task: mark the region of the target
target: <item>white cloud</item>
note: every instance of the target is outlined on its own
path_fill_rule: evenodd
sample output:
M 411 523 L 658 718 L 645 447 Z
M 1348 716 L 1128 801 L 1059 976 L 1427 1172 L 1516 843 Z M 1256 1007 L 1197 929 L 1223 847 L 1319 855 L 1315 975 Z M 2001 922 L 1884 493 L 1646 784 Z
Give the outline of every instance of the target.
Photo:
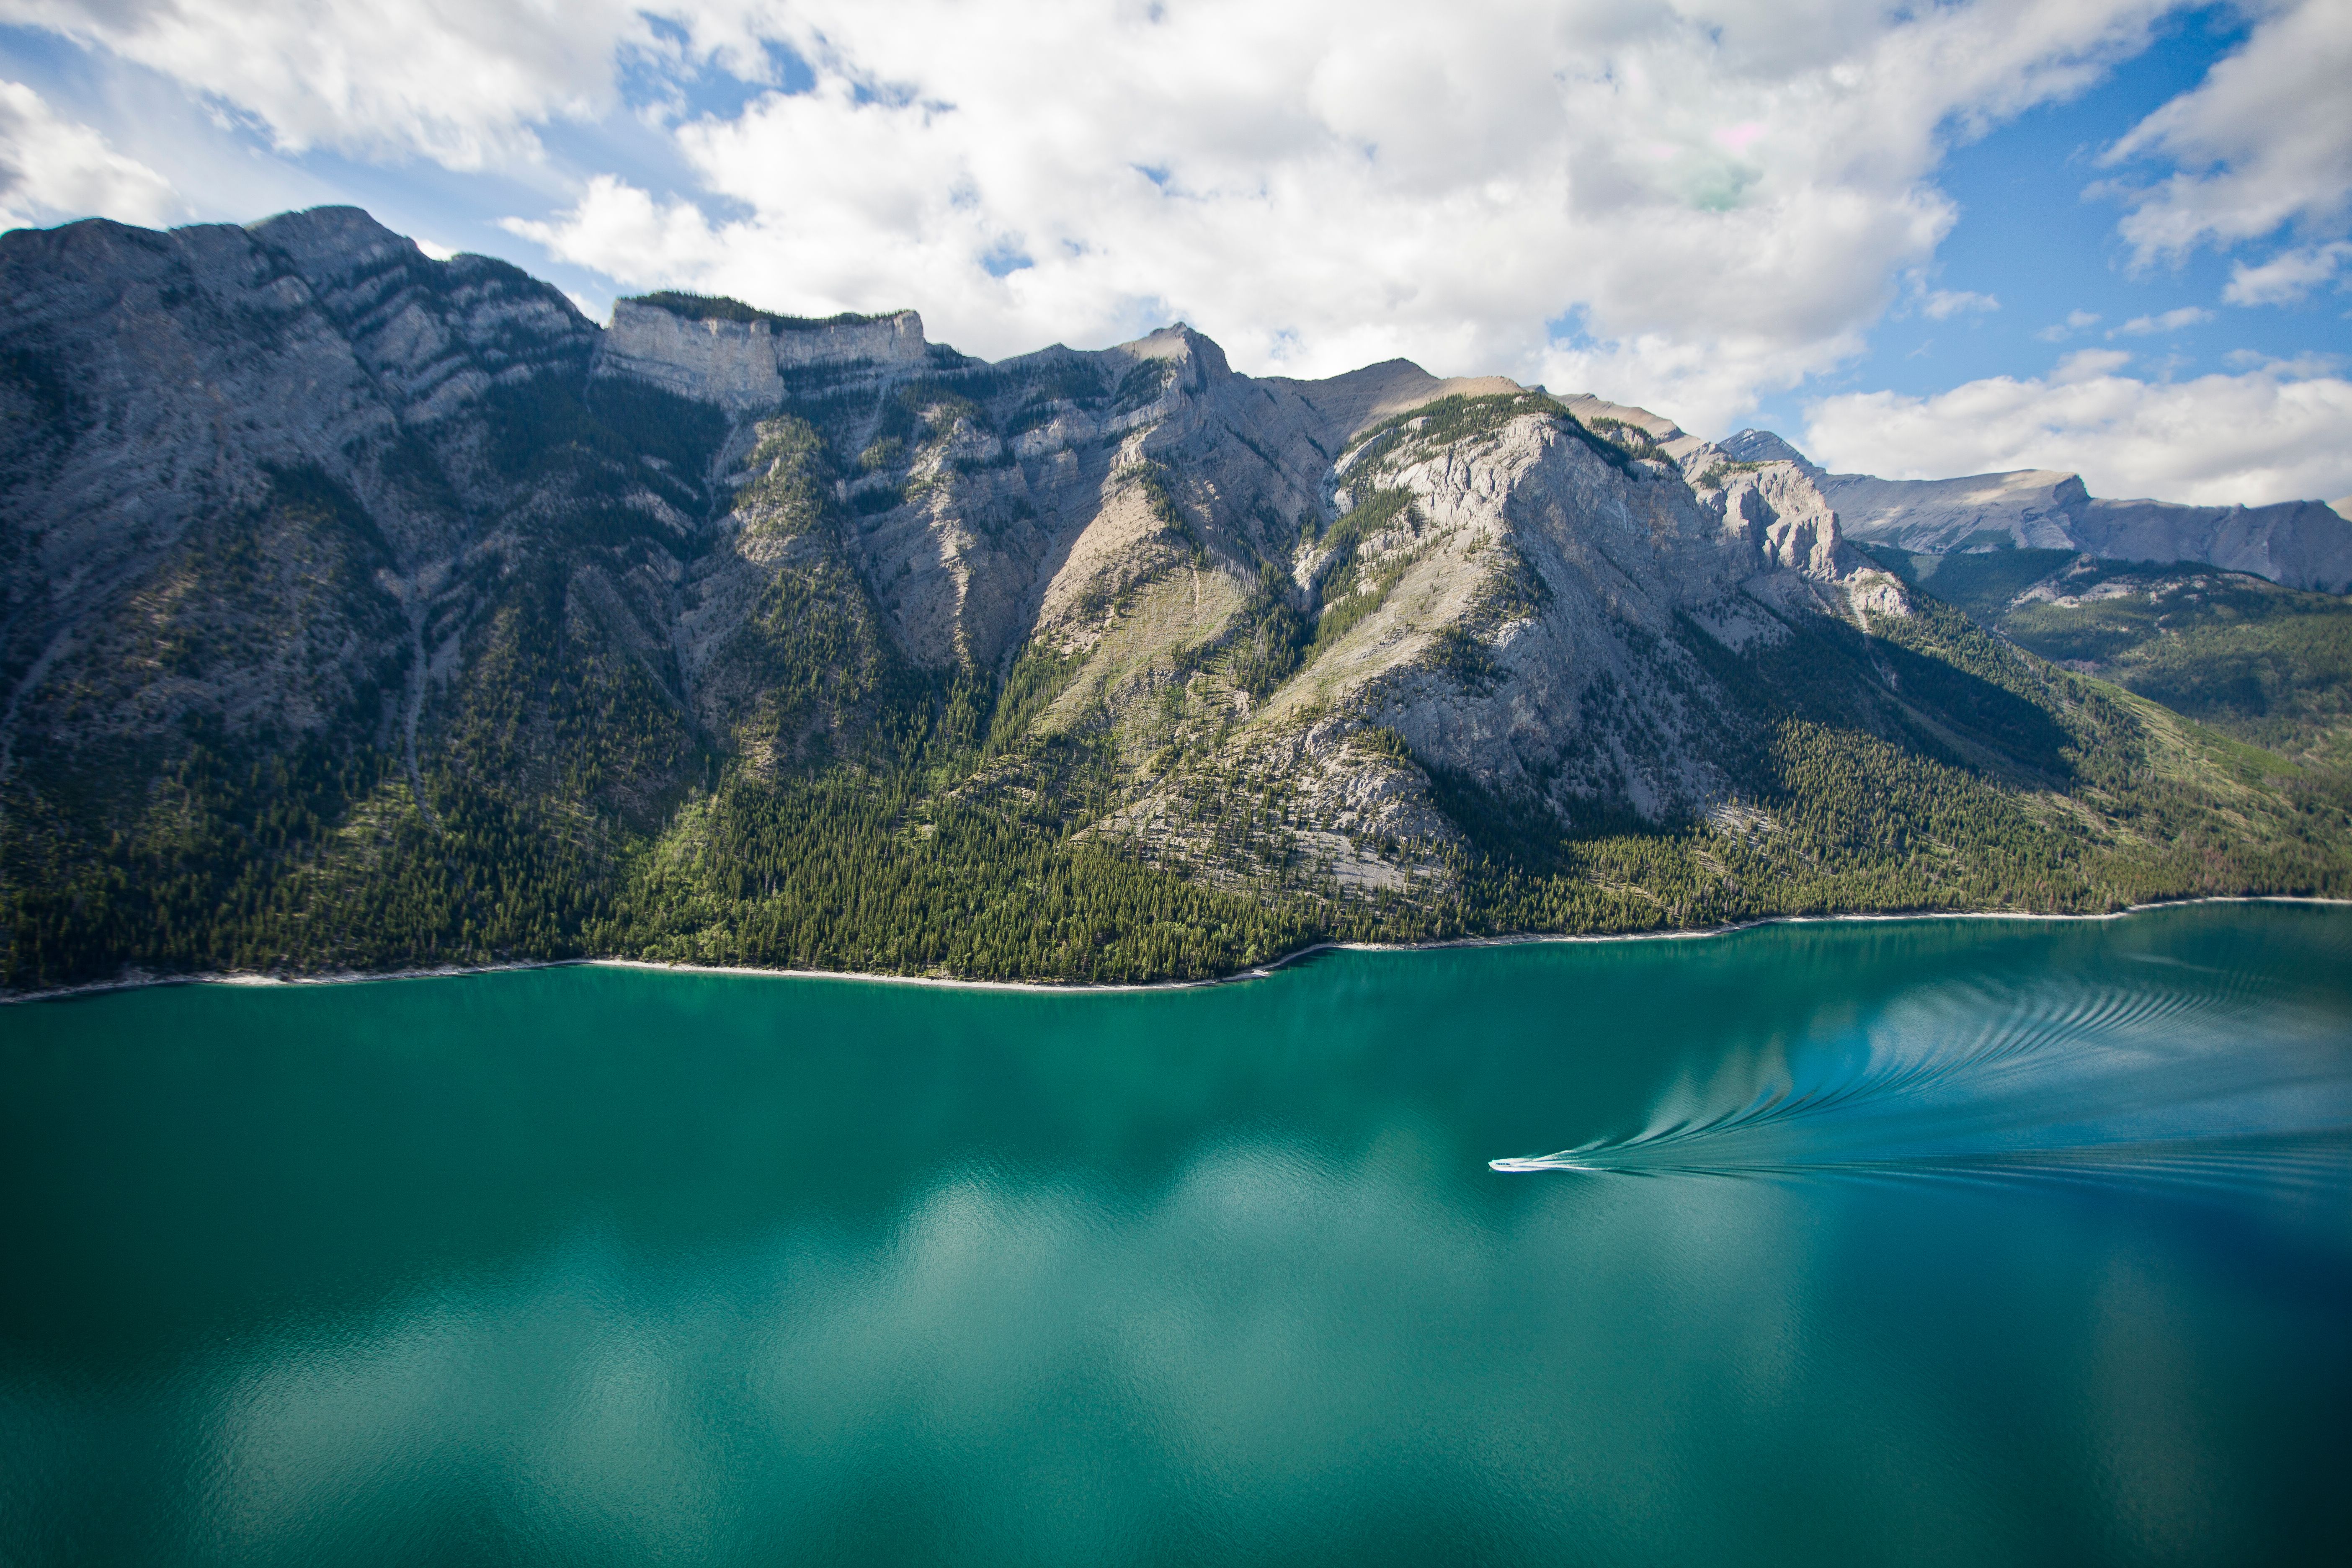
M 2078 471 L 2094 495 L 2160 499 L 2211 504 L 2262 503 L 2341 494 L 2352 486 L 2352 382 L 2326 373 L 2324 362 L 2280 362 L 2236 375 L 2213 374 L 2179 383 L 2151 382 L 2117 374 L 2130 357 L 2116 351 L 2084 351 L 2045 379 L 2000 377 L 1972 382 L 1927 398 L 1882 393 L 1832 396 L 1811 405 L 1803 448 L 1833 470 L 1919 479 L 2035 468 Z
M 940 338 L 992 356 L 1055 340 L 1106 342 L 1180 316 L 1217 336 L 1243 369 L 1319 374 L 1401 353 L 1444 371 L 1494 371 L 1651 403 L 1701 431 L 1729 427 L 1759 400 L 1861 354 L 1870 328 L 1904 297 L 1931 321 L 1997 307 L 1990 296 L 1916 285 L 1958 213 L 1933 180 L 1951 142 L 2093 84 L 2180 0 L 1961 0 L 1919 7 L 1867 0 L 1499 0 L 1440 15 L 1421 0 L 0 0 L 0 20 L 49 28 L 172 78 L 279 147 L 512 169 L 541 157 L 538 127 L 625 114 L 625 71 L 643 124 L 673 141 L 687 179 L 672 188 L 593 169 L 564 212 L 511 219 L 509 228 L 627 287 L 695 286 L 800 312 L 916 304 Z M 2135 193 L 2126 227 L 2142 257 L 2339 208 L 2344 190 L 2343 0 L 2264 6 L 2246 47 L 2118 143 L 2110 160 L 2174 159 L 2179 175 Z M 686 76 L 715 61 L 746 80 L 774 80 L 764 41 L 787 45 L 816 70 L 817 89 L 697 118 L 682 108 Z M 2291 287 L 2283 257 L 2231 285 L 2250 299 Z
M 2101 163 L 2116 167 L 2138 158 L 2158 155 L 2181 167 L 2150 186 L 2119 182 L 2093 189 L 2124 196 L 2132 208 L 2119 226 L 2139 264 L 2183 255 L 2202 244 L 2229 245 L 2266 236 L 2289 222 L 2339 224 L 2352 207 L 2352 6 L 2340 0 L 2272 1 L 2243 47 L 2211 68 L 2200 86 L 2165 103 L 2105 153 Z
M 2054 383 L 2068 384 L 2109 375 L 2131 362 L 2134 357 L 2130 353 L 2118 350 L 2083 349 L 2062 358 L 2053 371 L 2052 379 Z
M 2214 319 L 2213 312 L 2202 307 L 2180 307 L 2157 315 L 2144 315 L 2131 319 L 2111 330 L 2106 335 L 2111 338 L 2120 335 L 2149 335 L 2172 332 Z
M 1402 353 L 1442 371 L 1494 371 L 1656 402 L 1697 429 L 1729 425 L 1757 399 L 1849 358 L 1957 216 L 1930 180 L 1951 138 L 2084 86 L 2140 42 L 2155 0 L 1996 1 L 1912 10 L 1837 0 L 1798 13 L 1746 0 L 1705 0 L 1680 8 L 1620 0 L 1512 0 L 1439 16 L 1418 0 L 1200 0 L 1185 6 L 1071 0 L 1022 5 L 806 0 L 777 14 L 774 27 L 819 73 L 819 88 L 677 128 L 701 191 L 665 194 L 600 177 L 566 213 L 513 226 L 628 287 L 701 287 L 797 312 L 917 304 L 938 337 L 992 356 L 1052 342 L 1105 342 L 1177 316 L 1218 337 L 1241 368 L 1315 375 Z M 1566 318 L 1579 333 L 1555 343 L 1543 324 Z
M 2000 310 L 1998 298 L 1973 291 L 1954 291 L 1937 289 L 1927 294 L 1920 306 L 1921 313 L 1934 320 L 1945 320 L 1962 312 L 1990 312 Z
M 2077 309 L 2071 311 L 2063 322 L 2055 323 L 2040 330 L 2033 335 L 2041 341 L 2053 342 L 2061 342 L 2098 323 L 2104 318 L 2098 313 Z
M 2334 281 L 2352 260 L 2352 243 L 2339 242 L 2284 252 L 2259 266 L 2235 263 L 2222 296 L 2226 303 L 2246 306 L 2282 305 L 2296 303 L 2319 286 Z
M 164 179 L 145 165 L 113 150 L 96 130 L 58 117 L 33 89 L 15 82 L 0 81 L 0 229 L 96 216 L 138 224 L 159 224 L 184 215 L 187 209 Z
M 541 244 L 561 259 L 581 261 L 618 279 L 635 281 L 709 281 L 702 276 L 719 244 L 701 209 L 686 201 L 657 202 L 648 195 L 610 174 L 593 177 L 580 203 L 558 224 L 512 218 L 502 220 L 507 230 Z
M 460 170 L 537 154 L 534 122 L 599 114 L 617 103 L 613 77 L 619 51 L 676 52 L 626 0 L 0 0 L 0 20 L 58 32 L 173 79 L 257 121 L 281 151 L 326 146 L 371 156 L 420 155 Z

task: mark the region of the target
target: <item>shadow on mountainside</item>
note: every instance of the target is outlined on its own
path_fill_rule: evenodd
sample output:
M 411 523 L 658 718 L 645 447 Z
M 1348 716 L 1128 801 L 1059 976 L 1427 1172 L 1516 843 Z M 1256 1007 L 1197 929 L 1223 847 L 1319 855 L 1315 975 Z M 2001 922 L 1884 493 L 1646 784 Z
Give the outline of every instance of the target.
M 1881 621 L 1878 636 L 1822 617 L 1790 622 L 1790 637 L 1770 647 L 1733 652 L 1688 622 L 1678 639 L 1718 688 L 1711 706 L 1724 726 L 1717 764 L 1730 801 L 1778 817 L 1794 814 L 1834 825 L 1880 817 L 1909 791 L 1965 792 L 1983 804 L 2021 791 L 2067 790 L 2080 782 L 2074 755 L 2082 742 L 2054 710 L 2055 697 L 2034 700 L 2036 673 L 2031 663 L 1939 605 L 1901 626 Z M 1552 802 L 1532 788 L 1494 788 L 1467 773 L 1423 763 L 1436 805 L 1463 833 L 1474 857 L 1527 876 L 1559 876 L 1578 862 L 1579 846 L 1685 838 L 1705 820 L 1705 806 L 1694 802 L 1669 815 L 1645 816 L 1623 799 L 1601 796 Z

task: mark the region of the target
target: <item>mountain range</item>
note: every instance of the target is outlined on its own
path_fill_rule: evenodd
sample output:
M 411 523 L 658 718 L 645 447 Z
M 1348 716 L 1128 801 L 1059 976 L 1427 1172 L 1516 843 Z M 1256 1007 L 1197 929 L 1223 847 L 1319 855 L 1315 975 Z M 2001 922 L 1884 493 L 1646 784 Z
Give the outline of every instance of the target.
M 1184 325 L 1100 352 L 1055 347 L 990 363 L 929 342 L 915 312 L 803 321 L 689 294 L 622 300 L 601 328 L 553 287 L 485 257 L 434 260 L 355 208 L 323 208 L 255 224 L 149 231 L 100 220 L 0 236 L 0 984 L 18 992 L 170 973 L 331 973 L 604 956 L 978 977 L 1134 982 L 1227 973 L 1318 942 L 1654 930 L 1795 913 L 1973 908 L 2084 912 L 2199 893 L 2352 891 L 2352 820 L 2338 752 L 2347 526 L 2328 508 L 2199 509 L 2092 500 L 2065 475 L 1909 484 L 1827 474 L 1767 432 L 1706 443 L 1640 409 L 1391 362 L 1319 382 L 1245 376 Z M 2262 634 L 2198 656 L 2216 691 L 2166 706 L 2159 653 L 2183 607 Z M 2145 604 L 2144 624 L 2053 652 L 2032 643 Z
M 2024 470 L 1932 480 L 1888 480 L 1867 475 L 1828 473 L 1771 432 L 1748 429 L 1723 442 L 1722 449 L 1740 458 L 1791 461 L 1801 467 L 1838 510 L 1847 537 L 1916 552 L 1948 554 L 1990 549 L 2059 549 L 2106 559 L 2200 563 L 2266 578 L 2284 585 L 2341 595 L 2352 586 L 2352 497 L 2332 504 L 2308 500 L 2258 506 L 2199 506 L 2154 500 L 2092 498 L 2079 475 L 2053 470 Z

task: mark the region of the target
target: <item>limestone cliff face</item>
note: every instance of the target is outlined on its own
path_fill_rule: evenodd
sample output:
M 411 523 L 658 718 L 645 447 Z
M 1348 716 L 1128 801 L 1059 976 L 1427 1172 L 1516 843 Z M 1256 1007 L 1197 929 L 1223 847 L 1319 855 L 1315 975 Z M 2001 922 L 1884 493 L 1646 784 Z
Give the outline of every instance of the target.
M 1822 626 L 1861 631 L 1909 609 L 1901 586 L 1846 548 L 1834 495 L 1800 458 L 1738 458 L 1639 410 L 1388 363 L 1319 383 L 1236 375 L 1213 342 L 1181 325 L 1097 353 L 1055 348 L 989 365 L 928 342 L 915 313 L 810 324 L 712 301 L 622 302 L 601 331 L 550 287 L 482 258 L 435 262 L 356 210 L 323 209 L 255 225 L 148 232 L 100 222 L 0 238 L 1 539 L 8 599 L 0 640 L 0 785 L 46 801 L 79 768 L 115 766 L 134 790 L 144 758 L 197 732 L 397 753 L 404 770 L 524 782 L 647 829 L 722 763 L 765 774 L 856 762 L 876 711 L 910 679 L 961 680 L 1003 695 L 981 790 L 1021 787 L 1019 737 L 1082 736 L 1115 770 L 1091 832 L 1214 876 L 1234 869 L 1201 808 L 1215 792 L 1257 791 L 1273 835 L 1343 890 L 1429 878 L 1459 829 L 1433 793 L 1446 779 L 1570 822 L 1696 815 L 1738 792 L 1733 759 L 1752 727 L 1730 685 L 1738 667 Z
M 773 409 L 784 395 L 786 375 L 796 369 L 864 363 L 884 371 L 908 369 L 925 363 L 928 348 L 919 315 L 910 310 L 872 320 L 803 321 L 752 313 L 748 321 L 691 315 L 689 307 L 669 308 L 626 300 L 615 303 L 612 323 L 597 343 L 594 374 L 638 377 L 685 397 L 709 402 L 737 415 Z

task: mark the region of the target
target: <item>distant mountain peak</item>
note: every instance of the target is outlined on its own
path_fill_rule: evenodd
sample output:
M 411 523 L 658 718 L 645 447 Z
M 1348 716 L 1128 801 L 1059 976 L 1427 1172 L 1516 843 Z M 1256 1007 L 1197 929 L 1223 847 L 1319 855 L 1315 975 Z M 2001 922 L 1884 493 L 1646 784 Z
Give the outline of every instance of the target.
M 1933 479 L 1887 479 L 1866 474 L 1826 472 L 1774 432 L 1748 427 L 1714 445 L 1714 450 L 1739 462 L 1792 461 L 1815 477 L 1850 539 L 1930 554 L 2011 548 L 2074 550 L 2105 559 L 2204 563 L 2260 575 L 2291 587 L 2342 594 L 2352 587 L 2352 500 L 2331 504 L 2305 500 L 2262 505 L 2191 505 L 2151 500 L 2094 498 L 2079 474 L 2065 470 L 2025 469 Z
M 1752 427 L 1745 429 L 1716 444 L 1718 449 L 1736 461 L 1790 461 L 1810 467 L 1813 466 L 1801 451 L 1773 432 Z

